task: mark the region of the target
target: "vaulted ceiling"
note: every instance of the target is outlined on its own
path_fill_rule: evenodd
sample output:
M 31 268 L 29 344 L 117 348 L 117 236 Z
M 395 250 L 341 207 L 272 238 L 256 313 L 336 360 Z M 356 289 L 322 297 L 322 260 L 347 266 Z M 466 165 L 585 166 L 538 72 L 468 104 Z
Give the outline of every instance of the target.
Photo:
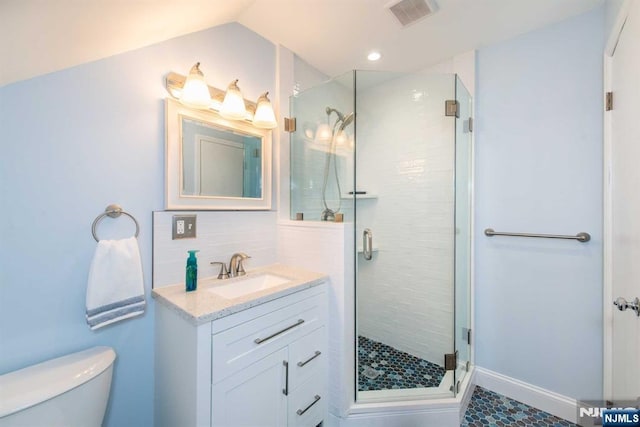
M 354 68 L 367 69 L 375 68 L 396 71 L 409 71 L 421 69 L 454 55 L 520 34 L 586 12 L 604 0 L 436 0 L 437 12 L 404 29 L 386 7 L 395 0 L 97 0 L 0 0 L 0 86 L 106 57 L 221 24 L 236 21 L 275 43 L 285 46 L 328 75 L 335 75 Z M 375 65 L 366 61 L 366 54 L 374 48 L 384 55 Z

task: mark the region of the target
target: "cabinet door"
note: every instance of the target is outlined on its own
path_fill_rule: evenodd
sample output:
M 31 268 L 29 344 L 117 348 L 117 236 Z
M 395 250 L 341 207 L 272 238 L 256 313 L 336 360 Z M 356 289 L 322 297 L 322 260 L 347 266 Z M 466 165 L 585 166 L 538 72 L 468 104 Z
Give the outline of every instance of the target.
M 250 365 L 242 370 L 212 386 L 212 427 L 240 427 L 244 426 L 249 427 L 285 426 L 287 422 L 287 399 L 283 391 L 286 386 L 286 368 L 283 362 L 287 361 L 288 351 L 286 347 Z

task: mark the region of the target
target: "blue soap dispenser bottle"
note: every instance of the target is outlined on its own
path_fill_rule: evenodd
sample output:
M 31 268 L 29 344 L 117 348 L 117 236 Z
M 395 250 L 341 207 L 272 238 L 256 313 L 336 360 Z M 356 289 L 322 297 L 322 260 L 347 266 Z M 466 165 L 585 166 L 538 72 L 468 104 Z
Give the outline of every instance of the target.
M 189 256 L 186 265 L 186 275 L 185 284 L 187 292 L 195 291 L 197 288 L 197 259 L 195 254 L 200 251 L 196 250 L 188 250 Z

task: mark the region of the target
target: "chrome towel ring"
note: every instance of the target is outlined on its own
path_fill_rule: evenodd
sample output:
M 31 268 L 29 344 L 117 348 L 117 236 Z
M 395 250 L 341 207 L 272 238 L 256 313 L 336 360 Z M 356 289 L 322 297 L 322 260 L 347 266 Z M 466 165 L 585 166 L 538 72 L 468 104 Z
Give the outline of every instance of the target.
M 106 216 L 113 218 L 117 218 L 123 214 L 127 216 L 133 220 L 135 224 L 136 228 L 135 237 L 138 237 L 140 228 L 138 223 L 136 219 L 130 214 L 122 209 L 119 205 L 115 204 L 111 204 L 106 207 L 105 212 L 96 217 L 92 225 L 92 234 L 94 238 L 98 243 L 99 239 L 96 233 L 96 228 L 99 222 Z

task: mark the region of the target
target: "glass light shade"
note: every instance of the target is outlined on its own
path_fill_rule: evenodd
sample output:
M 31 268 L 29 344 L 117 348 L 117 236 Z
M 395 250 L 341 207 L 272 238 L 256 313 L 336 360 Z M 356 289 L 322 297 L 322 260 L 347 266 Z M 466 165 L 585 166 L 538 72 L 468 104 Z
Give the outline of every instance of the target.
M 332 131 L 329 125 L 327 124 L 320 124 L 316 130 L 315 139 L 314 141 L 317 142 L 329 143 L 331 141 L 332 135 Z
M 190 107 L 204 109 L 208 109 L 211 103 L 211 99 L 208 86 L 204 78 L 203 74 L 199 68 L 200 63 L 198 61 L 191 69 L 189 74 L 186 79 L 185 83 L 180 96 L 180 102 Z
M 266 92 L 258 98 L 256 109 L 253 120 L 253 125 L 259 128 L 269 129 L 273 129 L 277 127 L 277 124 L 274 112 L 272 106 L 268 97 L 268 92 Z
M 346 134 L 343 130 L 342 130 L 338 132 L 336 136 L 336 145 L 341 146 L 345 144 L 347 142 L 348 138 Z
M 243 97 L 237 84 L 238 80 L 236 80 L 230 83 L 228 87 L 219 113 L 222 117 L 233 120 L 242 120 L 246 118 L 247 113 Z
M 314 132 L 312 129 L 306 128 L 304 132 L 305 136 L 308 140 L 313 140 L 314 138 Z

